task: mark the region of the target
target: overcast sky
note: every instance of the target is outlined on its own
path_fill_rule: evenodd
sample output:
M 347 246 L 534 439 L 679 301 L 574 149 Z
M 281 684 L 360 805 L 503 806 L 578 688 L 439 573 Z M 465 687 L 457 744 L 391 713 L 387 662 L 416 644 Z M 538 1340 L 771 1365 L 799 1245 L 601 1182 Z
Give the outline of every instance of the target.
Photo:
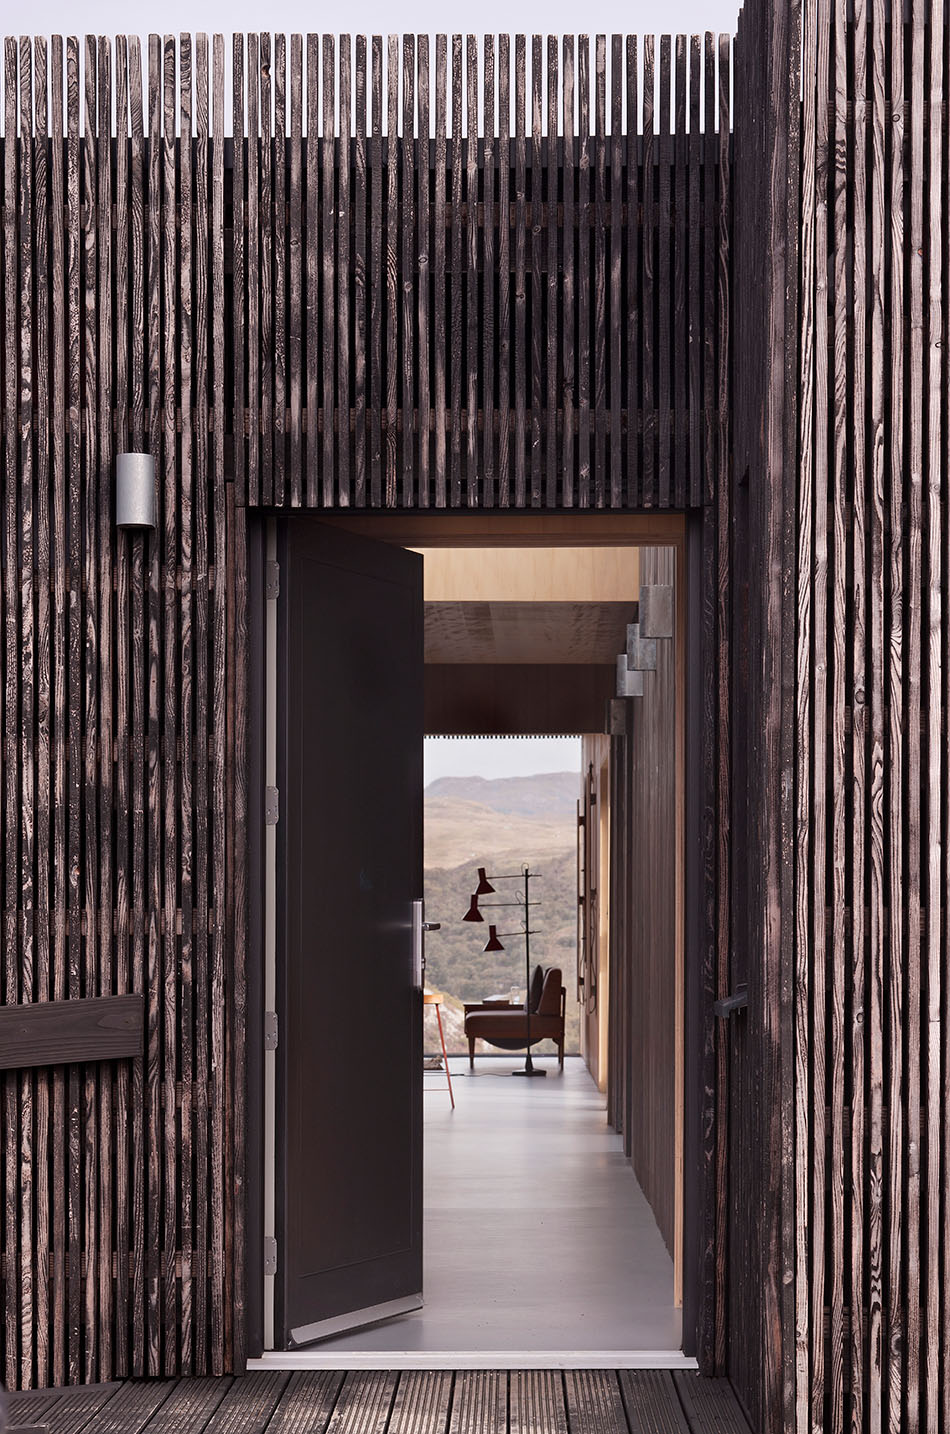
M 27 6 L 6 8 L 4 30 L 12 30 L 16 24 L 32 33 L 132 33 L 198 31 L 229 33 L 265 29 L 275 32 L 346 31 L 350 33 L 430 33 L 474 30 L 479 33 L 597 33 L 734 31 L 738 0 L 668 0 L 661 6 L 601 0 L 482 0 L 478 6 L 437 4 L 432 0 L 351 0 L 342 8 L 306 5 L 297 0 L 202 0 L 162 0 L 161 4 L 129 5 L 127 0 L 89 0 L 78 7 L 60 0 L 34 0 Z

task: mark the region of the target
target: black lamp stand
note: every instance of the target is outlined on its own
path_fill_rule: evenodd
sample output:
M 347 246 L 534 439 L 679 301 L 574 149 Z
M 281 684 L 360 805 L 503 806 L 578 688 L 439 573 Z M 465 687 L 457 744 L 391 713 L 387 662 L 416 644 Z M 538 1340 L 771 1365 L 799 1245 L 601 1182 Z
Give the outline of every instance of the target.
M 526 973 L 525 990 L 525 1002 L 527 1046 L 524 1069 L 511 1072 L 515 1076 L 533 1078 L 547 1077 L 547 1070 L 534 1068 L 531 1052 L 531 1015 L 530 992 L 530 959 L 529 884 L 532 874 L 526 866 L 523 873 L 524 883 L 525 925 L 524 935 L 525 945 L 525 969 Z

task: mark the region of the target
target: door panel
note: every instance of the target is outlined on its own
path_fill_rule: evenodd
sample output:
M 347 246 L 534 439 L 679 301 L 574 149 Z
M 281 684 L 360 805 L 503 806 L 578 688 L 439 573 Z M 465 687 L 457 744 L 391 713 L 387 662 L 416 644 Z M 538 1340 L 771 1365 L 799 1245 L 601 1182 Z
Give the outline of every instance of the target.
M 278 1221 L 277 1332 L 287 1348 L 422 1302 L 422 1011 L 420 979 L 413 956 L 412 903 L 422 896 L 422 561 L 418 555 L 330 529 L 300 515 L 284 523 L 279 536 L 279 703 L 281 820 L 278 830 L 278 882 L 284 891 L 278 1063 Z

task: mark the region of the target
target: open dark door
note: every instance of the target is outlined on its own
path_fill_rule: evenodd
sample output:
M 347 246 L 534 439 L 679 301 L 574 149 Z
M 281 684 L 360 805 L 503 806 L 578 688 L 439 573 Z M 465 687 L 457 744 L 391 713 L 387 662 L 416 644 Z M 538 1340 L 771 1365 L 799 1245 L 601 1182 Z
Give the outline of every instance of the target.
M 415 554 L 343 533 L 298 514 L 279 526 L 278 681 L 279 780 L 278 909 L 283 916 L 278 965 L 277 1226 L 276 1336 L 286 1349 L 418 1307 L 422 1301 L 422 1070 L 421 932 L 413 933 L 421 918 L 423 673 L 422 560 Z

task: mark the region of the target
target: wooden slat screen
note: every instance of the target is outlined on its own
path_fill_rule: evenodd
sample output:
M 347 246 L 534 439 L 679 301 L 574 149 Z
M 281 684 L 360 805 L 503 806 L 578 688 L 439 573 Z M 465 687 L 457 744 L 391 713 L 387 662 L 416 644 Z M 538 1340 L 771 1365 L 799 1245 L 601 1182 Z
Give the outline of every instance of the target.
M 706 507 L 703 578 L 707 652 L 728 645 L 728 494 L 719 482 L 729 450 L 730 41 L 636 38 L 259 36 L 221 37 L 5 40 L 0 155 L 0 465 L 3 925 L 0 983 L 5 1004 L 143 995 L 144 1056 L 0 1075 L 0 1379 L 14 1387 L 243 1367 L 247 708 L 247 509 L 255 507 L 524 509 Z M 729 863 L 713 847 L 729 766 L 714 723 L 727 715 L 710 666 L 703 798 L 708 917 L 706 979 L 712 994 L 729 934 L 715 926 Z M 154 534 L 118 533 L 113 522 L 114 458 L 128 448 L 156 458 L 159 520 Z M 725 1280 L 723 1246 L 704 1233 L 703 1363 L 712 1369 Z M 723 1176 L 716 1121 L 704 1121 L 704 1172 L 710 1187 Z M 711 1033 L 707 1099 L 717 1096 L 717 1036 Z
M 27 1386 L 183 1371 L 219 1372 L 231 1363 L 233 1304 L 227 1297 L 226 1265 L 234 1266 L 233 1100 L 226 999 L 238 968 L 225 893 L 227 606 L 223 331 L 211 319 L 225 308 L 223 46 L 201 37 L 148 44 L 146 89 L 138 41 L 5 41 L 2 258 L 3 356 L 3 1001 L 8 1004 L 144 995 L 145 1029 L 142 1057 L 2 1075 L 3 1381 Z M 157 460 L 160 519 L 155 535 L 119 533 L 113 523 L 113 458 L 125 448 L 149 449 Z
M 716 135 L 729 135 L 729 51 L 707 37 L 704 67 L 698 38 L 676 37 L 641 41 L 631 37 L 465 38 L 393 37 L 388 47 L 329 35 L 272 47 L 270 37 L 233 38 L 235 128 L 248 134 L 234 163 L 234 404 L 238 495 L 253 506 L 456 508 L 601 508 L 699 506 L 712 490 L 721 457 L 716 437 L 726 395 L 716 316 L 728 307 L 728 209 Z
M 824 0 L 811 0 L 802 10 L 801 235 L 795 755 L 796 1186 L 795 1427 L 939 1429 L 950 1421 L 950 1206 L 950 988 L 948 976 L 947 667 L 950 611 L 946 565 L 950 418 L 948 224 L 950 54 L 945 6 L 915 0 L 902 8 L 877 0 L 849 12 Z

